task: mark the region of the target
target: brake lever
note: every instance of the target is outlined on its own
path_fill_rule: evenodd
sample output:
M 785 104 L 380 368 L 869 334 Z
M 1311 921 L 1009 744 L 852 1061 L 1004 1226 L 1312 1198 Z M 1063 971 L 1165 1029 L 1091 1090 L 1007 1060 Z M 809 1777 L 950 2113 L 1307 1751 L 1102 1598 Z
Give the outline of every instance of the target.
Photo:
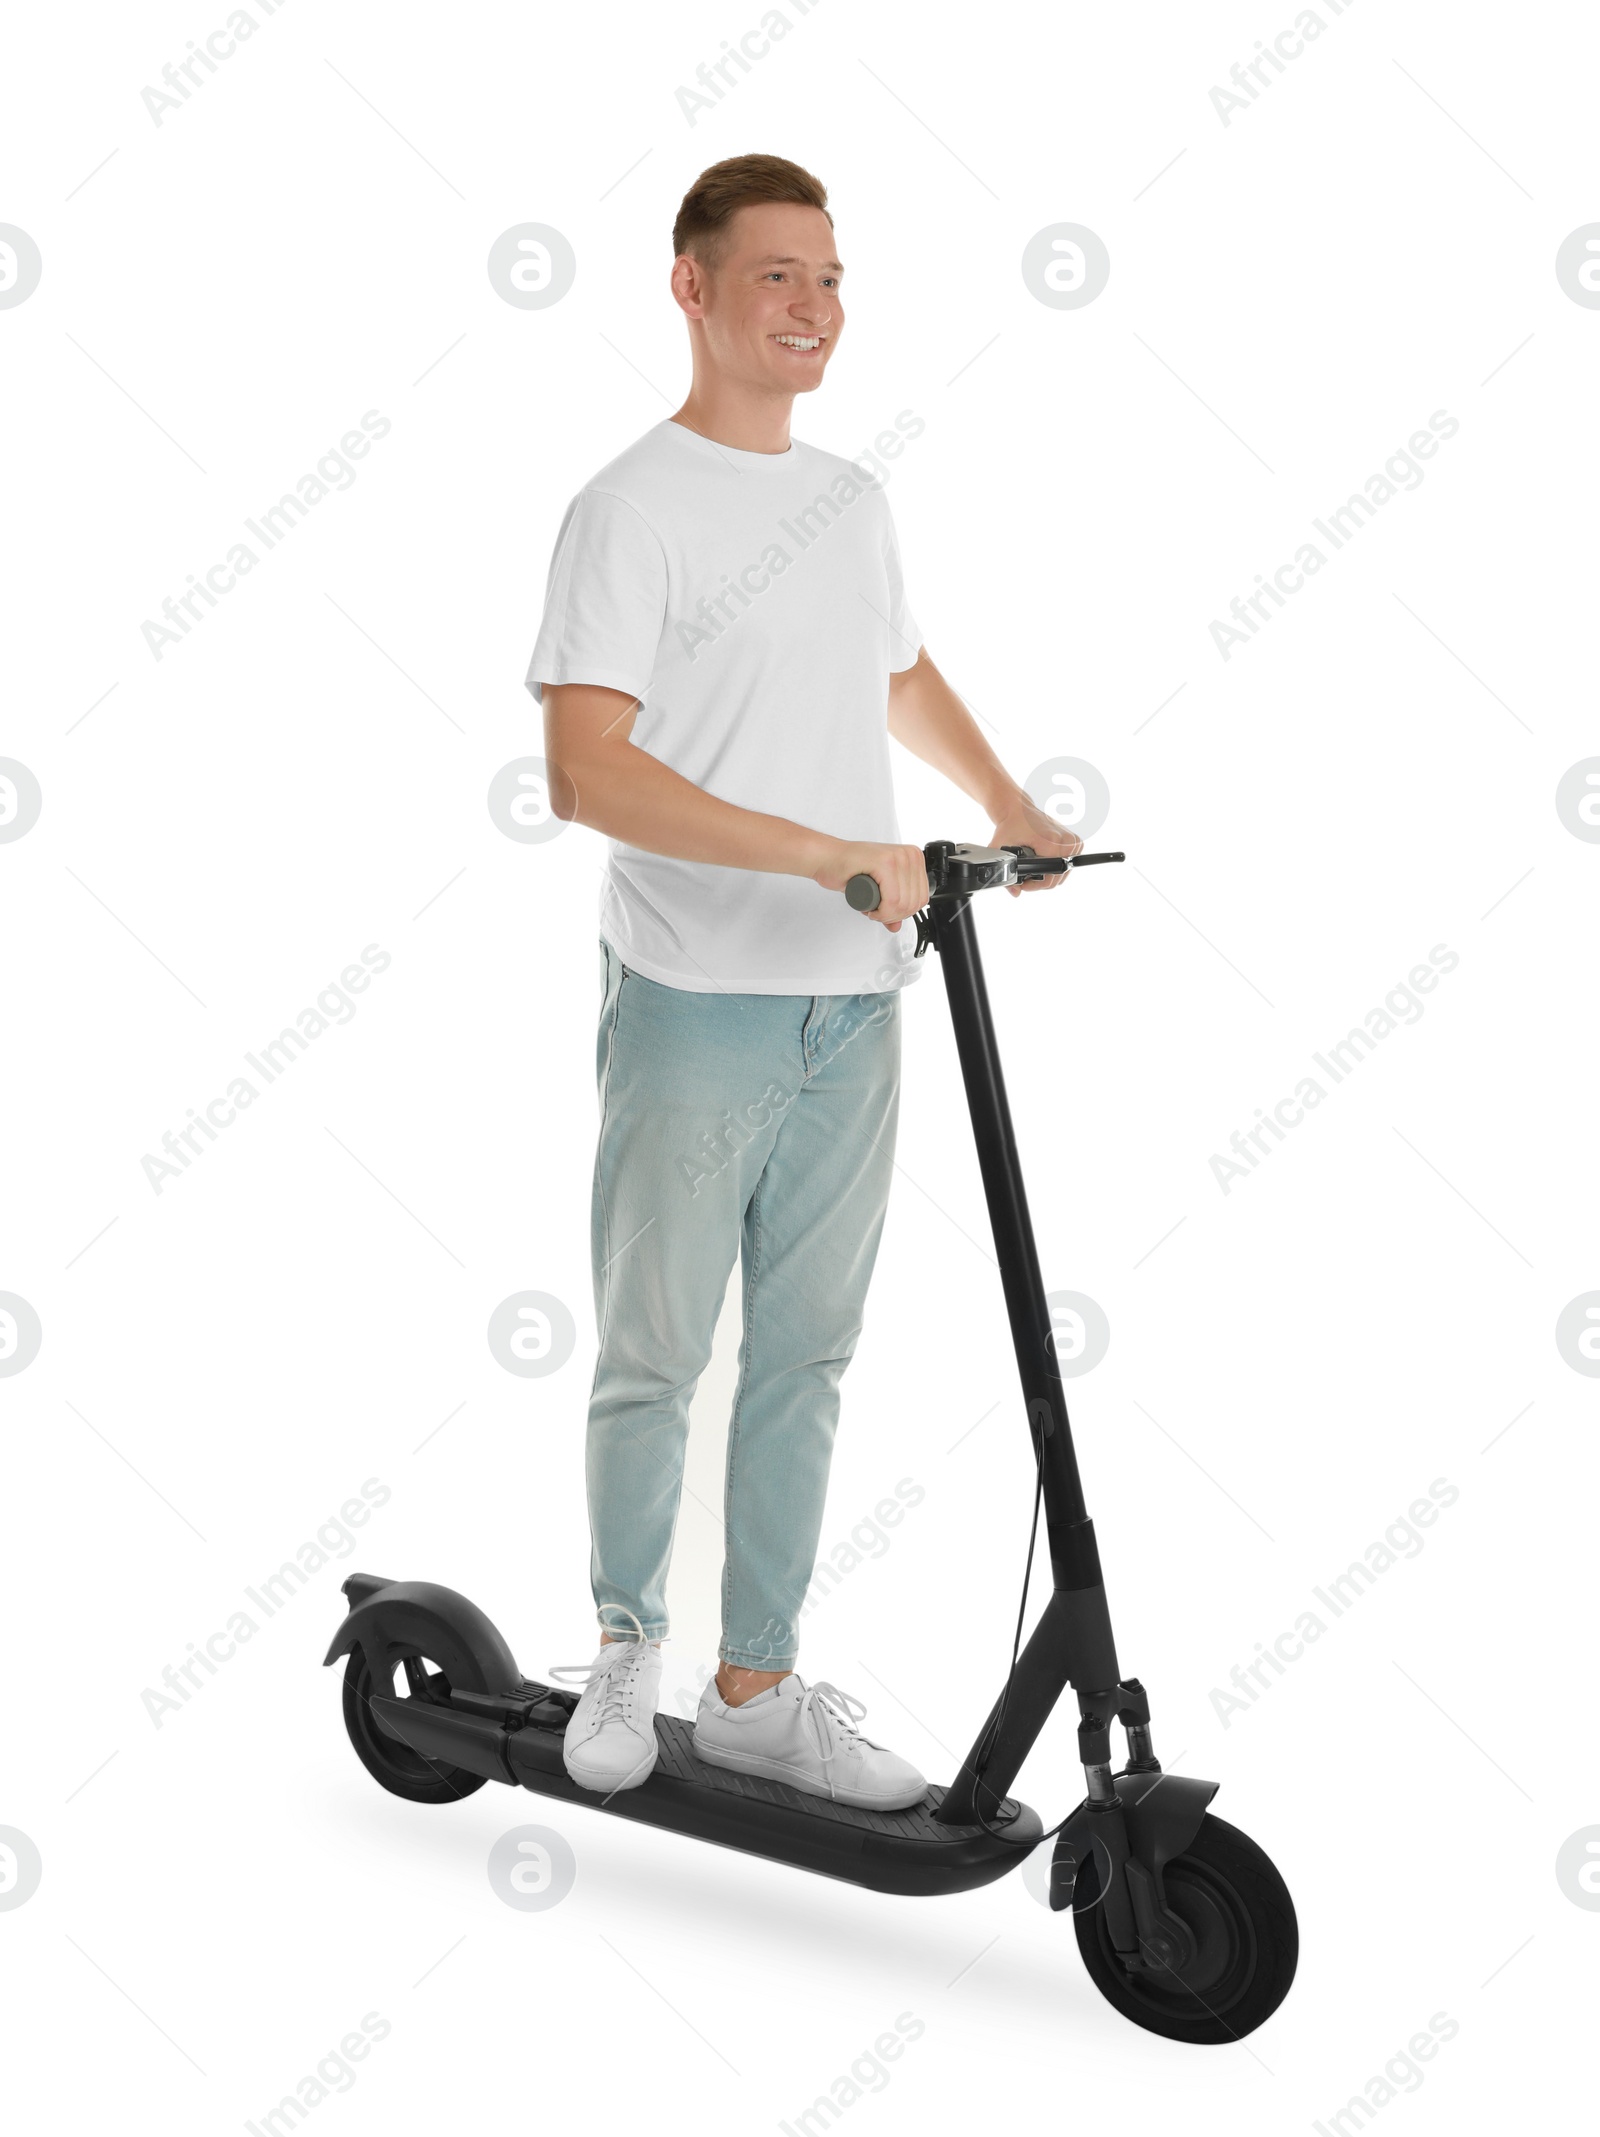
M 1018 881 L 1031 881 L 1066 873 L 1075 866 L 1124 861 L 1125 855 L 1121 852 L 1083 852 L 1071 857 L 1039 857 L 1031 846 L 1019 845 L 1002 848 L 1018 857 Z

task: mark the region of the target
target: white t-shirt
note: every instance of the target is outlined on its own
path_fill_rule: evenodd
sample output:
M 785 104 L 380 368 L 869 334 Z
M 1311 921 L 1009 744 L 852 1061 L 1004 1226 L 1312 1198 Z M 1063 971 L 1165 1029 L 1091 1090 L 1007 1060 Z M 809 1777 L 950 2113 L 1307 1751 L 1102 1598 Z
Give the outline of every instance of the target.
M 853 841 L 899 843 L 886 729 L 889 674 L 912 667 L 922 640 L 906 601 L 889 504 L 872 470 L 796 441 L 781 455 L 732 449 L 666 419 L 617 457 L 574 497 L 559 532 L 527 685 L 538 699 L 543 683 L 603 685 L 640 699 L 631 741 L 713 796 Z M 808 879 L 675 859 L 612 840 L 600 911 L 600 931 L 630 969 L 677 989 L 775 994 L 840 994 L 894 990 L 920 975 L 910 925 L 893 935 Z

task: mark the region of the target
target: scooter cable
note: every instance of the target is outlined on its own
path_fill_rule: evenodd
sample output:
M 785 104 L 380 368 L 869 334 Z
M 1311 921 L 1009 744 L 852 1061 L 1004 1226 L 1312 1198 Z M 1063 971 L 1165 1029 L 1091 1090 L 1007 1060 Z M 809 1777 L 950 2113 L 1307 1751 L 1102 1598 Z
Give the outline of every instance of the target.
M 1019 1657 L 1042 1501 L 1043 1479 L 1043 1443 L 1036 1446 L 1036 1490 L 1022 1592 L 1010 1666 L 1000 1699 L 991 1721 L 982 1738 L 974 1763 L 974 1811 L 979 1823 L 990 1837 L 1011 1845 L 1032 1850 L 1056 1835 L 1074 1814 L 1076 1806 L 1054 1826 L 1025 1842 L 991 1825 L 982 1810 L 979 1795 L 991 1750 L 1002 1724 Z

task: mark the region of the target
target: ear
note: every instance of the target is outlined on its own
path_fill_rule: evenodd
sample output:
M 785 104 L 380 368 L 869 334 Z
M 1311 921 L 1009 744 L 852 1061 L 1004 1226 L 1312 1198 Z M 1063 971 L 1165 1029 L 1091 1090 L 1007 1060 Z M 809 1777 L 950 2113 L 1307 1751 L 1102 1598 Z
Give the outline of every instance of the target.
M 695 319 L 705 316 L 708 278 L 704 265 L 690 255 L 682 254 L 675 259 L 671 274 L 671 290 L 676 302 L 688 318 Z

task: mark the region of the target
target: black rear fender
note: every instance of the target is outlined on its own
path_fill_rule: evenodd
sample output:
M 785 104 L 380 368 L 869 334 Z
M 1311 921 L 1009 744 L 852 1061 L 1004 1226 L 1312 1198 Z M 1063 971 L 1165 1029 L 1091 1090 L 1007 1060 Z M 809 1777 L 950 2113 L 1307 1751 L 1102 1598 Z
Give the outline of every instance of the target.
M 440 1668 L 453 1689 L 505 1694 L 516 1691 L 522 1680 L 512 1653 L 493 1622 L 469 1599 L 445 1587 L 425 1582 L 394 1582 L 356 1573 L 342 1584 L 351 1606 L 325 1657 L 325 1666 L 359 1647 L 376 1686 L 383 1690 L 393 1683 L 395 1666 L 406 1655 L 423 1654 Z

